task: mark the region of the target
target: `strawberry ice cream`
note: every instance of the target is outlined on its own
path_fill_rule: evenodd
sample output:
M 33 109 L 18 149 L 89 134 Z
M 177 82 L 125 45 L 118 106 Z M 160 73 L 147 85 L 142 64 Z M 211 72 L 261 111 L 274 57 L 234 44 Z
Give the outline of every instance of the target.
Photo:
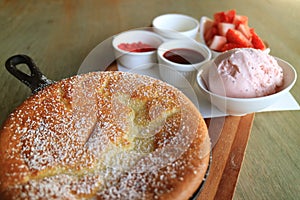
M 208 87 L 211 92 L 224 96 L 238 98 L 251 98 L 264 96 L 275 93 L 277 88 L 283 84 L 283 70 L 278 64 L 275 58 L 263 51 L 250 48 L 244 48 L 242 49 L 236 49 L 225 53 L 226 57 L 221 59 L 216 58 L 215 63 L 216 64 L 209 69 Z

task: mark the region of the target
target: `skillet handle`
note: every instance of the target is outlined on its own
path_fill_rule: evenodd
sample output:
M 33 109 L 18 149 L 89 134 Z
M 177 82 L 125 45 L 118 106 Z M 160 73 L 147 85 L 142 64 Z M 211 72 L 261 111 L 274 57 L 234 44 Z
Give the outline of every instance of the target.
M 30 57 L 26 55 L 15 55 L 9 58 L 8 58 L 5 64 L 6 69 L 14 76 L 31 89 L 32 93 L 35 93 L 42 89 L 46 86 L 53 83 L 54 82 L 48 79 L 43 75 Z M 18 67 L 16 66 L 22 64 L 26 64 L 30 71 L 30 75 L 27 74 L 17 68 Z

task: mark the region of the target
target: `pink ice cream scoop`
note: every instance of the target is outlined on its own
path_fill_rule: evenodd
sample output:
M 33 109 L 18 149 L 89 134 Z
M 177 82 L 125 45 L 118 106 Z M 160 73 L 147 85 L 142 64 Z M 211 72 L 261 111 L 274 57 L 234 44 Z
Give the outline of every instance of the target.
M 215 60 L 215 64 L 209 70 L 208 83 L 208 87 L 211 92 L 224 96 L 238 98 L 251 98 L 264 96 L 275 93 L 277 88 L 283 84 L 283 70 L 278 64 L 274 57 L 263 51 L 250 48 L 244 48 L 240 49 L 236 49 L 225 53 L 219 56 Z

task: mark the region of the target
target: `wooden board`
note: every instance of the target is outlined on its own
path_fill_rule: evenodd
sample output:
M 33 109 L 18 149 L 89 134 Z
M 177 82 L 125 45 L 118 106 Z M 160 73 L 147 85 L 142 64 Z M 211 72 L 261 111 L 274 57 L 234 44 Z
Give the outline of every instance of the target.
M 209 175 L 207 179 L 203 189 L 198 199 L 199 200 L 221 199 L 225 200 L 233 198 L 234 193 L 238 179 L 245 153 L 246 148 L 250 134 L 254 118 L 254 113 L 240 117 L 236 116 L 229 116 L 225 118 L 225 120 L 222 131 L 218 140 L 212 151 L 212 162 Z M 207 118 L 206 122 L 209 127 L 210 119 Z
M 212 153 L 212 162 L 210 168 L 209 175 L 201 192 L 197 200 L 204 200 L 217 199 L 228 200 L 233 198 L 234 193 L 238 179 L 239 173 L 241 168 L 245 153 L 246 148 L 250 134 L 254 118 L 254 113 L 243 116 L 233 116 L 223 117 L 211 119 L 205 119 L 207 126 L 210 127 L 212 121 L 214 124 L 218 123 L 221 125 L 220 134 L 218 137 L 217 143 L 213 146 Z M 112 63 L 106 70 L 118 70 L 116 63 Z

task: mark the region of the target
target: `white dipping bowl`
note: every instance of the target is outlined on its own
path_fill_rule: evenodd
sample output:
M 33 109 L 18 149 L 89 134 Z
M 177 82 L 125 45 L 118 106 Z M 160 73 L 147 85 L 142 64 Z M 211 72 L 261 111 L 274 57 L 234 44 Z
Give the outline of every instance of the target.
M 213 24 L 214 23 L 213 20 L 205 16 L 203 16 L 202 18 L 201 16 L 200 23 L 199 33 L 200 37 L 199 38 L 201 43 L 202 43 L 206 45 L 205 39 L 204 38 L 204 34 L 208 28 L 210 28 Z M 210 49 L 212 53 L 212 58 L 214 58 L 221 54 L 222 52 L 215 51 L 211 49 Z M 267 48 L 264 50 L 266 53 L 270 53 L 270 49 L 268 43 L 264 41 L 265 44 Z
M 160 44 L 163 43 L 163 39 L 157 34 L 153 32 L 145 30 L 133 30 L 129 31 L 123 32 L 115 36 L 114 37 L 112 42 L 113 50 L 114 48 L 115 57 L 117 60 L 118 64 L 126 68 L 131 69 L 137 68 L 142 69 L 151 68 L 155 63 L 156 65 L 157 61 L 156 50 L 152 51 L 144 52 L 130 52 L 119 48 L 118 45 L 122 43 L 136 43 L 140 42 L 148 44 L 157 49 Z
M 196 38 L 200 26 L 199 21 L 189 16 L 181 14 L 166 14 L 158 16 L 157 17 L 153 19 L 152 24 L 154 28 L 154 31 L 161 35 L 162 36 L 167 39 L 182 39 L 188 37 L 194 39 Z
M 178 88 L 183 88 L 188 87 L 191 85 L 193 86 L 195 82 L 198 69 L 206 62 L 211 59 L 211 52 L 206 46 L 191 39 L 186 40 L 171 40 L 167 41 L 160 45 L 157 51 L 157 54 L 159 66 L 159 74 L 162 80 Z M 204 60 L 198 63 L 192 64 L 181 64 L 173 62 L 165 58 L 164 55 L 167 51 L 173 50 L 174 49 L 186 49 L 193 50 L 200 53 L 204 58 Z
M 221 111 L 229 115 L 242 116 L 250 113 L 257 112 L 272 105 L 287 93 L 288 93 L 295 83 L 297 78 L 297 74 L 294 68 L 287 62 L 279 58 L 274 57 L 277 61 L 279 65 L 283 70 L 283 85 L 276 93 L 269 95 L 261 97 L 253 98 L 235 98 L 227 97 L 215 94 L 208 89 L 206 85 L 206 81 L 204 81 L 208 79 L 208 70 L 213 64 L 213 60 L 206 63 L 202 66 L 197 75 L 197 79 L 196 80 L 199 87 L 201 91 L 209 101 Z

